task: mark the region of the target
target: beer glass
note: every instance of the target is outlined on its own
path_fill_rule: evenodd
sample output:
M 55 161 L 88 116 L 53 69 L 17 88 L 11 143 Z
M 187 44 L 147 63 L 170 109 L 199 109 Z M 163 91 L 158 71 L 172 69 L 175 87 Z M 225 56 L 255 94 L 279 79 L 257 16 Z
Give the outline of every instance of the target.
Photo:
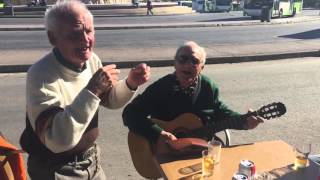
M 310 155 L 311 149 L 311 144 L 309 143 L 300 143 L 300 144 L 295 146 L 295 154 L 294 169 L 304 168 L 307 166 L 308 158 L 309 153 Z
M 215 160 L 215 164 L 218 164 L 220 162 L 220 158 L 222 143 L 219 141 L 217 141 L 213 139 L 212 140 L 208 142 L 208 150 L 211 155 L 212 153 L 212 156 L 216 158 L 213 159 Z
M 214 167 L 214 158 L 211 153 L 210 154 L 208 150 L 203 150 L 202 153 L 202 176 L 203 178 L 208 177 L 212 175 L 213 175 Z

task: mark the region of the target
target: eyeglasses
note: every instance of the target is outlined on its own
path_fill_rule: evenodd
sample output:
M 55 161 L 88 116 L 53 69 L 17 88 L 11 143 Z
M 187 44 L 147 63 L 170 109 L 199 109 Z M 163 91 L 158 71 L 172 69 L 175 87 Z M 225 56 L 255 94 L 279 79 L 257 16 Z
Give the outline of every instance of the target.
M 178 63 L 182 64 L 191 63 L 193 65 L 199 65 L 201 63 L 200 60 L 191 56 L 183 55 L 181 55 L 177 60 Z

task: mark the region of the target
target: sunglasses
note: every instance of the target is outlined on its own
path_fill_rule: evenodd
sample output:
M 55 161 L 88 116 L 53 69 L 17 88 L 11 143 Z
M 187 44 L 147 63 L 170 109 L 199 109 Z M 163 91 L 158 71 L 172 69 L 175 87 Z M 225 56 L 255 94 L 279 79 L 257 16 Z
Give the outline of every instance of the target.
M 178 63 L 182 64 L 191 63 L 193 65 L 199 65 L 201 63 L 200 60 L 191 56 L 184 55 L 180 55 L 182 56 L 179 56 L 178 60 L 177 58 Z

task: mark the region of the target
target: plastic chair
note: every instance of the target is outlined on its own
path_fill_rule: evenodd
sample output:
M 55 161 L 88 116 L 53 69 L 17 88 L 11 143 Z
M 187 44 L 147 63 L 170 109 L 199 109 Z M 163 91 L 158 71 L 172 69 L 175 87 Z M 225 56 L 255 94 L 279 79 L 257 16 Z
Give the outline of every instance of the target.
M 214 136 L 215 140 L 217 140 L 221 142 L 223 147 L 226 147 L 231 146 L 231 135 L 229 129 L 226 129 L 220 132 L 215 134 Z
M 1 132 L 0 133 L 0 179 L 3 180 L 27 180 L 26 169 L 25 170 L 23 159 L 21 153 L 25 152 L 24 151 L 18 149 L 14 146 L 9 143 L 3 136 Z

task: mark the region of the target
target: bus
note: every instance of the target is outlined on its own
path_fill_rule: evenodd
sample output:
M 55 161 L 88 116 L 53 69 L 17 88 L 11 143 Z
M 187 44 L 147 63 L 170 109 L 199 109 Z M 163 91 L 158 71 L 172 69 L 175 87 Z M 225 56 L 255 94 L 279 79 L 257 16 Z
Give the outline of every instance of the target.
M 303 0 L 244 0 L 243 13 L 245 15 L 251 16 L 252 19 L 256 19 L 261 16 L 262 8 L 262 6 L 264 6 L 267 4 L 270 8 L 271 6 L 271 17 L 280 17 L 278 18 L 287 17 L 292 17 L 296 15 L 297 14 L 301 13 L 303 4 Z
M 220 12 L 227 12 L 232 11 L 232 0 L 215 0 L 215 11 Z
M 206 12 L 227 12 L 232 11 L 232 0 L 204 0 L 203 5 L 203 11 Z M 196 0 L 198 1 L 200 0 Z

